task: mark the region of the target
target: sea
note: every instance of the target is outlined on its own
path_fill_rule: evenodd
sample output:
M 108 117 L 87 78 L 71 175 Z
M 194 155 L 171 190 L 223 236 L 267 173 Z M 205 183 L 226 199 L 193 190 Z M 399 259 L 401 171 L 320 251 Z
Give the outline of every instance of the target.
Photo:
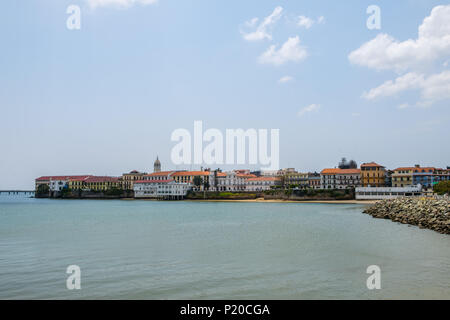
M 0 198 L 0 299 L 247 299 L 450 299 L 450 236 L 386 220 L 376 219 L 363 213 L 365 205 L 351 204 L 162 201 L 128 200 L 72 200 L 38 199 L 23 196 L 2 194 Z M 78 281 L 79 289 L 74 285 Z

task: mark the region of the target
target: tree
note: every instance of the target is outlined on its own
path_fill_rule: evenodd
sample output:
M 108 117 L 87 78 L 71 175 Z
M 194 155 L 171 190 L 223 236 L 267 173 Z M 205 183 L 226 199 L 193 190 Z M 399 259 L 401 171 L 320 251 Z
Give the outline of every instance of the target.
M 210 186 L 209 182 L 207 181 L 205 181 L 203 185 L 204 189 L 205 190 L 209 190 Z
M 356 169 L 358 165 L 357 165 L 356 161 L 352 160 L 348 161 L 347 160 L 344 156 L 339 163 L 338 167 L 341 169 Z
M 42 185 L 39 185 L 36 191 L 36 195 L 39 196 L 48 196 L 49 194 L 50 189 L 48 185 L 44 184 L 40 184 Z
M 442 181 L 438 183 L 433 187 L 434 192 L 435 192 L 440 195 L 449 194 L 450 194 L 450 181 Z
M 193 183 L 195 187 L 199 188 L 203 183 L 203 179 L 199 176 L 195 176 L 193 179 Z

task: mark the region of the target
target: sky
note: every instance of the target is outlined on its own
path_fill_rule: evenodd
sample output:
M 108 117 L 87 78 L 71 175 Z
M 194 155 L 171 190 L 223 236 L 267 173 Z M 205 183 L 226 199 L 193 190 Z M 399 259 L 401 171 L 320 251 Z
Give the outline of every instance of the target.
M 284 1 L 252 0 L 246 1 L 176 0 L 40 0 L 10 1 L 0 3 L 0 189 L 33 189 L 35 177 L 47 175 L 92 174 L 117 176 L 135 169 L 152 173 L 154 161 L 158 155 L 164 169 L 198 169 L 199 165 L 182 168 L 171 163 L 170 153 L 175 143 L 170 140 L 172 132 L 180 127 L 193 131 L 194 121 L 201 120 L 205 129 L 280 129 L 280 167 L 294 167 L 300 171 L 317 171 L 337 165 L 342 156 L 360 163 L 374 161 L 392 169 L 417 164 L 440 167 L 450 166 L 450 2 L 429 0 L 367 1 Z M 80 7 L 80 29 L 67 29 L 67 9 L 72 4 Z M 377 5 L 380 9 L 381 29 L 369 29 L 367 7 Z

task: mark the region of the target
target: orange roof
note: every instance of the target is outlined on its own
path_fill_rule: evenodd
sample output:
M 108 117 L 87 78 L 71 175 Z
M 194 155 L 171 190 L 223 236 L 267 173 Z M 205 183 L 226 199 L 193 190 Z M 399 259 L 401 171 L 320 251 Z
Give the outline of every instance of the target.
M 120 178 L 116 177 L 100 176 L 91 176 L 84 180 L 84 181 L 88 183 L 96 183 L 113 182 L 118 182 Z
M 371 163 L 363 163 L 361 166 L 361 168 L 366 167 L 380 167 L 384 168 L 384 166 L 382 166 L 374 162 L 369 162 Z
M 43 176 L 36 179 L 36 181 L 42 181 L 57 180 L 61 180 L 78 179 L 84 179 L 88 177 L 90 177 L 90 175 L 81 175 L 77 176 Z
M 156 172 L 149 174 L 145 175 L 148 176 L 167 176 L 172 173 L 176 171 L 164 171 L 162 172 Z
M 257 176 L 253 174 L 238 174 L 237 176 L 239 177 L 248 179 L 253 178 L 257 178 Z
M 255 177 L 257 178 L 251 178 L 247 180 L 249 181 L 278 181 L 281 179 L 277 177 Z
M 344 174 L 360 174 L 360 169 L 342 169 L 336 168 L 330 169 L 331 168 L 322 170 L 321 174 L 323 175 L 327 175 Z
M 210 172 L 208 171 L 181 171 L 173 174 L 173 176 L 206 176 L 210 175 Z
M 424 172 L 423 170 L 427 171 L 431 170 L 433 171 L 437 169 L 433 167 L 401 167 L 393 170 L 396 171 L 408 171 L 421 170 L 419 171 Z

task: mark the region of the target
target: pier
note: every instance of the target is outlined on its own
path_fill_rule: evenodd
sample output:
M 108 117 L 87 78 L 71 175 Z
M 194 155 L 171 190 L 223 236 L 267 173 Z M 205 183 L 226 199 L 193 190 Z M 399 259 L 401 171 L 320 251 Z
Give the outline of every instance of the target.
M 34 189 L 33 191 L 27 190 L 0 190 L 0 195 L 21 195 L 30 196 L 34 196 L 35 193 Z

